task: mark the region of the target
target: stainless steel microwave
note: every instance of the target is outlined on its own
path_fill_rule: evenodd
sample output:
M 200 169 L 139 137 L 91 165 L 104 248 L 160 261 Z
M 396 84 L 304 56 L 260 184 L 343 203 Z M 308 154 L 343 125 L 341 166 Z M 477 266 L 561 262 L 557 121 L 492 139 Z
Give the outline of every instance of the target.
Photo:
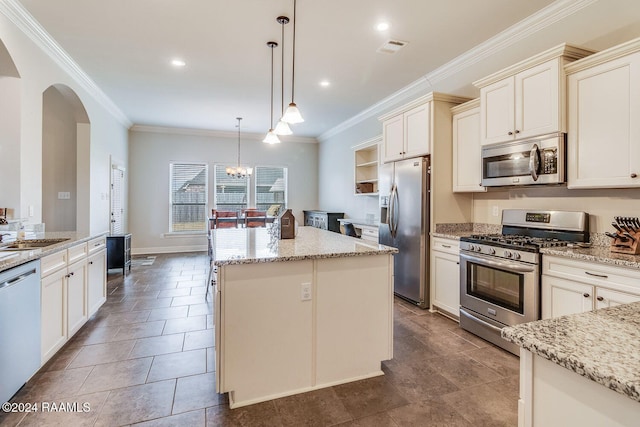
M 565 157 L 566 147 L 566 135 L 562 133 L 554 133 L 530 139 L 506 143 L 494 144 L 482 147 L 482 185 L 486 187 L 549 184 L 559 184 L 565 182 L 565 175 L 566 161 Z

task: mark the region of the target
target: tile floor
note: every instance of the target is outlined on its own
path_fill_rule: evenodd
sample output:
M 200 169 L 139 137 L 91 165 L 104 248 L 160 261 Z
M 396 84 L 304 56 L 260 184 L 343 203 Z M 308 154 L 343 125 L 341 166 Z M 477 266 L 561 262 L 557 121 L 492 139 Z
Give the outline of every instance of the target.
M 231 410 L 225 395 L 215 394 L 214 337 L 212 307 L 205 299 L 208 259 L 205 253 L 158 255 L 152 266 L 136 266 L 125 278 L 114 270 L 108 277 L 108 300 L 87 323 L 34 377 L 11 402 L 31 402 L 78 403 L 77 409 L 64 412 L 0 413 L 0 426 L 268 426 L 517 426 L 518 358 L 462 330 L 452 321 L 440 315 L 418 309 L 400 300 L 395 303 L 394 359 L 383 364 L 384 376 L 342 385 Z M 88 403 L 90 410 L 82 412 L 82 403 Z

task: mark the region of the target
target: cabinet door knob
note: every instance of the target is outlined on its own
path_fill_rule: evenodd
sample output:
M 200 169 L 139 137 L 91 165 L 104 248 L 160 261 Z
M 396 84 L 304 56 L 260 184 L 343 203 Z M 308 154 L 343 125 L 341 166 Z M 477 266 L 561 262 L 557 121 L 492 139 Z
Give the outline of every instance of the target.
M 509 135 L 513 135 L 513 132 L 509 131 L 508 134 Z
M 515 132 L 516 134 L 520 133 L 520 131 L 516 129 Z
M 90 261 L 89 264 L 91 265 L 95 262 L 92 261 Z
M 585 293 L 582 295 L 586 298 L 589 298 L 590 296 L 590 294 L 589 293 Z
M 596 299 L 599 301 L 603 301 L 604 299 L 604 297 L 600 296 L 599 295 Z
M 636 178 L 637 176 L 637 174 L 635 173 L 633 173 L 629 176 L 632 178 Z

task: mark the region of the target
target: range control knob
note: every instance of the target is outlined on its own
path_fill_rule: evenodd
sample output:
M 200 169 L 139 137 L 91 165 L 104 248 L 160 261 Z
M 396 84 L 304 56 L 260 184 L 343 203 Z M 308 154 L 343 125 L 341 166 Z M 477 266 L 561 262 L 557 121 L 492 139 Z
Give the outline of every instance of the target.
M 507 258 L 511 258 L 513 254 L 509 251 L 505 251 L 504 254 L 505 257 Z
M 477 252 L 482 252 L 482 248 L 479 244 L 478 247 L 477 245 L 475 249 L 476 251 Z
M 519 260 L 521 257 L 520 253 L 516 252 L 513 254 L 513 258 L 517 260 Z
M 491 255 L 495 255 L 496 252 L 494 248 L 490 248 L 489 251 L 489 252 Z

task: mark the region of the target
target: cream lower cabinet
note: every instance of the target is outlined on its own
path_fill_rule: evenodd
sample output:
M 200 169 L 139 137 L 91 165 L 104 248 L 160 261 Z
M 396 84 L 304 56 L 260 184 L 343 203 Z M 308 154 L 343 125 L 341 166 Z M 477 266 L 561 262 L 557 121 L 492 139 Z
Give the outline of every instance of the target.
M 459 241 L 451 239 L 436 238 L 432 238 L 431 263 L 432 303 L 432 308 L 459 319 L 460 291 Z
M 48 360 L 63 346 L 67 339 L 67 324 L 65 316 L 66 296 L 65 290 L 66 276 L 66 267 L 41 278 L 41 339 L 42 365 Z
M 41 258 L 41 348 L 43 364 L 48 360 L 85 324 L 89 316 L 90 308 L 96 310 L 104 301 L 100 302 L 101 298 L 106 297 L 105 289 L 106 279 L 97 272 L 102 269 L 102 275 L 106 274 L 105 266 L 104 243 L 101 248 L 95 249 L 96 253 L 88 259 L 88 244 L 85 242 Z M 91 292 L 95 288 L 100 288 L 99 297 Z M 91 293 L 92 305 L 87 304 Z
M 640 187 L 640 127 L 637 122 L 640 115 L 640 38 L 632 42 L 598 53 L 567 66 L 568 101 L 569 113 L 567 170 L 568 174 L 568 188 L 613 188 Z
M 87 306 L 88 316 L 92 316 L 106 301 L 106 242 L 104 237 L 102 237 L 88 241 L 87 276 Z
M 619 267 L 614 267 L 603 264 L 572 260 L 566 258 L 543 255 L 542 293 L 542 318 L 550 318 L 589 311 L 632 302 L 640 301 L 640 271 Z

